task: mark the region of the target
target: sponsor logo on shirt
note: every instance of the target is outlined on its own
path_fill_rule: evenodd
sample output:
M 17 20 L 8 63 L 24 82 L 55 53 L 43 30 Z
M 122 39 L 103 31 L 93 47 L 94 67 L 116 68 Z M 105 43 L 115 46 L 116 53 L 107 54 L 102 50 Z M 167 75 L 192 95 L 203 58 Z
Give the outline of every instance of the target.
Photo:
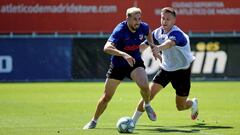
M 138 49 L 139 49 L 139 45 L 132 45 L 130 46 L 126 46 L 125 45 L 124 50 L 129 51 L 134 51 Z

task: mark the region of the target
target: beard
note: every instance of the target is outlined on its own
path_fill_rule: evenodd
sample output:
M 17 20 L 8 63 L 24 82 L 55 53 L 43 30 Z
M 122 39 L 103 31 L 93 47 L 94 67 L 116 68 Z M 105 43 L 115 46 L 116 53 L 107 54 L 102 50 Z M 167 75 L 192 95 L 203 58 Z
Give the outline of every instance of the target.
M 131 29 L 135 31 L 139 28 L 140 25 L 136 24 L 138 25 L 131 26 Z

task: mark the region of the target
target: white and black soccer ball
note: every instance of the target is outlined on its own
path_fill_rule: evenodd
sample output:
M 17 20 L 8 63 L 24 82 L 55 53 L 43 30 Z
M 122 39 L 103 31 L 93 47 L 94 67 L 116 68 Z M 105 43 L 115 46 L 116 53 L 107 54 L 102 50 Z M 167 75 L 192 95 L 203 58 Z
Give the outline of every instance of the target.
M 123 117 L 119 119 L 116 125 L 117 128 L 119 133 L 132 133 L 134 131 L 135 125 L 133 121 L 130 117 Z

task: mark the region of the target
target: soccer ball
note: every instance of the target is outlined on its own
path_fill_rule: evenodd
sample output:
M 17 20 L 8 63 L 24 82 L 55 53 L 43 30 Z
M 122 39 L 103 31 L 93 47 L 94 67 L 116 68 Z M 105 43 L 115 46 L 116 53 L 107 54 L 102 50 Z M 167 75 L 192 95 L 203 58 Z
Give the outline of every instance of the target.
M 135 127 L 135 125 L 133 121 L 130 117 L 123 117 L 119 119 L 116 125 L 117 128 L 119 133 L 132 133 Z

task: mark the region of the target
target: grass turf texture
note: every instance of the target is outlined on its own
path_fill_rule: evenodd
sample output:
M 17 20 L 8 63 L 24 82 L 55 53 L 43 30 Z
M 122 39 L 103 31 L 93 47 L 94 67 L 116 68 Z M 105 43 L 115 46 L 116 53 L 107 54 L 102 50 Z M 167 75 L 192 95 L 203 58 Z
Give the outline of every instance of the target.
M 87 135 L 96 135 L 103 134 L 110 135 L 119 134 L 115 127 L 117 121 L 120 117 L 127 116 L 132 116 L 136 106 L 140 98 L 139 90 L 135 83 L 123 82 L 118 88 L 114 96 L 107 109 L 103 114 L 99 121 L 97 128 L 92 130 L 82 130 L 82 128 L 92 117 L 95 110 L 96 104 L 103 91 L 104 82 L 98 83 L 0 83 L 0 135 Z M 133 134 L 145 135 L 150 134 L 156 134 L 177 135 L 181 134 L 194 135 L 236 135 L 240 134 L 240 82 L 193 82 L 191 91 L 190 98 L 197 97 L 199 101 L 200 114 L 198 120 L 194 121 L 190 120 L 190 110 L 178 112 L 175 107 L 175 92 L 170 85 L 160 92 L 152 102 L 153 107 L 157 113 L 159 119 L 155 122 L 150 122 L 145 113 L 140 119 Z

